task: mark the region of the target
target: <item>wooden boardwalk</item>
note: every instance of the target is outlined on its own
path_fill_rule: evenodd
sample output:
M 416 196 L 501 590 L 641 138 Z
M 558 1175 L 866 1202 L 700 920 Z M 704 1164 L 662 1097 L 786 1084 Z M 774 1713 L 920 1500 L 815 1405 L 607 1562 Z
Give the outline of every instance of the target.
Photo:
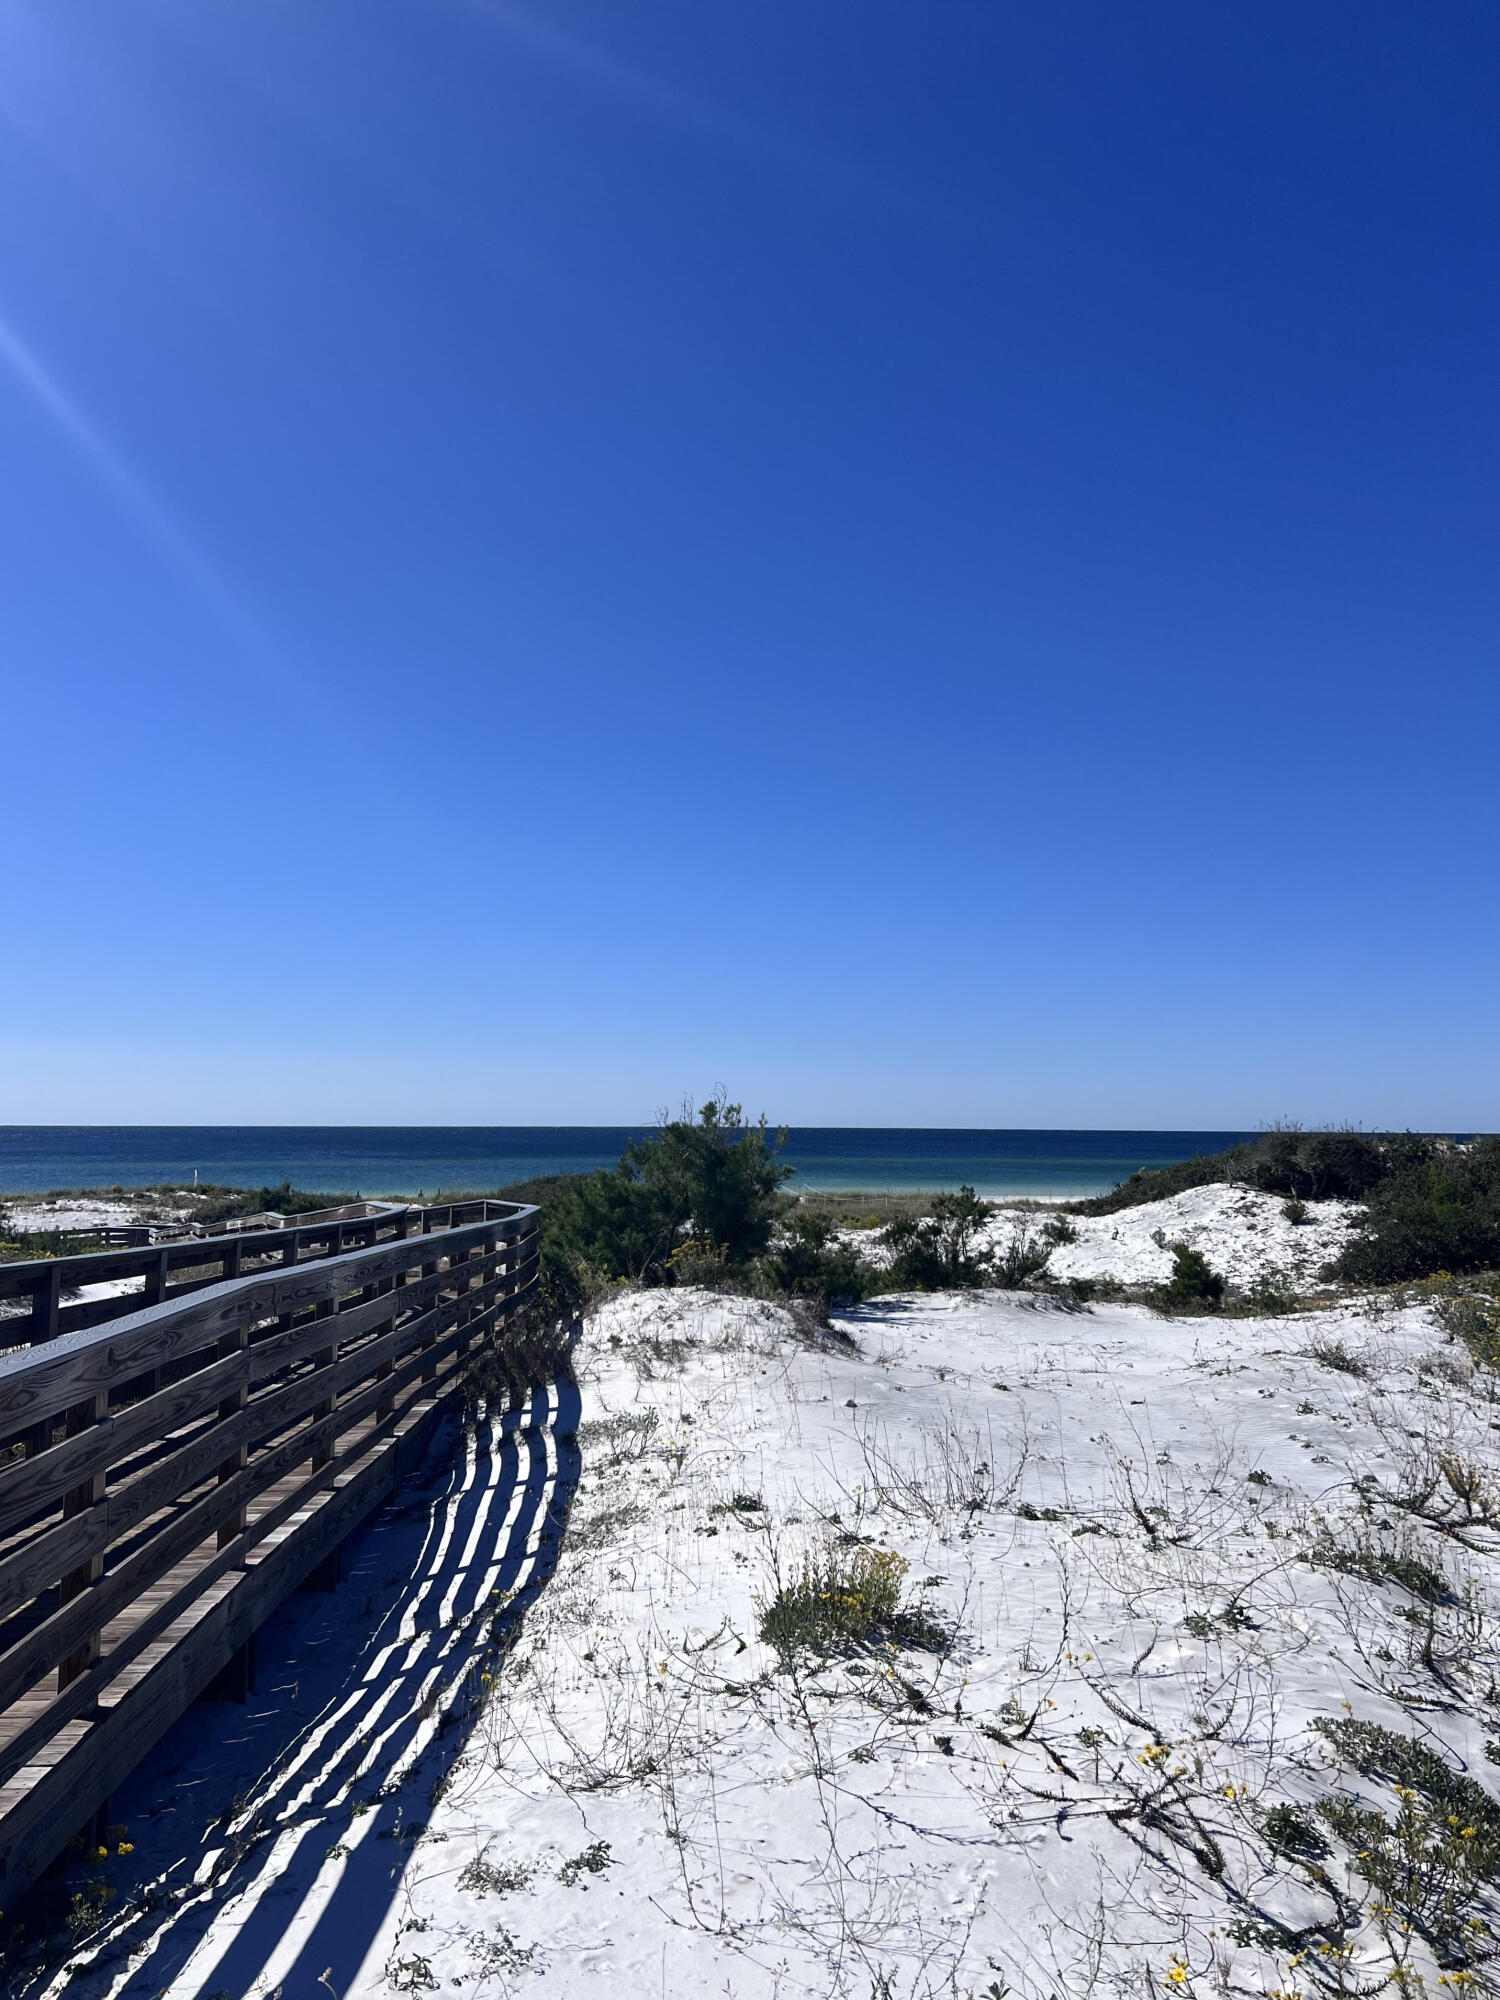
M 31 1313 L 0 1321 L 0 1339 L 52 1334 L 0 1356 L 0 1904 L 7 1904 L 100 1812 L 111 1792 L 196 1696 L 243 1661 L 256 1628 L 421 1459 L 440 1413 L 460 1384 L 466 1352 L 512 1313 L 536 1280 L 538 1210 L 500 1202 L 478 1202 L 218 1240 L 0 1268 L 0 1295 L 31 1300 Z M 143 1277 L 137 1295 L 70 1306 L 67 1291 L 98 1278 Z

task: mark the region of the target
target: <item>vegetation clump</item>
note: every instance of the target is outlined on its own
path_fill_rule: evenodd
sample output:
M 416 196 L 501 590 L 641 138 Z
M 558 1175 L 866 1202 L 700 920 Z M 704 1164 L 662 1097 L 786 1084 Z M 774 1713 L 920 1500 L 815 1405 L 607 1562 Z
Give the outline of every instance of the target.
M 1076 1203 L 1077 1212 L 1103 1216 L 1133 1206 L 1165 1199 L 1196 1187 L 1232 1182 L 1301 1202 L 1339 1198 L 1362 1201 L 1391 1169 L 1392 1148 L 1398 1148 L 1413 1135 L 1372 1135 L 1347 1131 L 1309 1132 L 1290 1127 L 1267 1132 L 1215 1155 L 1201 1155 L 1163 1167 L 1139 1169 L 1107 1194 Z
M 790 1216 L 783 1226 L 776 1246 L 765 1262 L 765 1276 L 774 1291 L 797 1297 L 810 1297 L 827 1304 L 856 1301 L 870 1294 L 877 1275 L 856 1246 L 841 1239 L 838 1225 L 826 1217 L 798 1211 Z
M 1500 1302 L 1491 1292 L 1476 1290 L 1449 1294 L 1440 1298 L 1434 1311 L 1438 1322 L 1451 1337 L 1461 1342 L 1475 1363 L 1488 1368 L 1500 1367 Z
M 775 1226 L 788 1205 L 780 1190 L 791 1169 L 778 1158 L 786 1134 L 769 1134 L 765 1119 L 749 1124 L 721 1090 L 693 1114 L 688 1107 L 651 1137 L 630 1146 L 615 1167 L 578 1179 L 546 1212 L 546 1248 L 609 1279 L 656 1285 L 676 1282 L 672 1259 L 687 1241 L 710 1247 L 718 1271 L 725 1275 L 741 1273 L 769 1250 Z
M 1500 1267 L 1500 1136 L 1478 1137 L 1463 1141 L 1414 1133 L 1309 1132 L 1290 1127 L 1263 1133 L 1257 1140 L 1165 1167 L 1138 1170 L 1107 1194 L 1073 1204 L 1078 1213 L 1100 1216 L 1173 1196 L 1198 1187 L 1232 1182 L 1285 1198 L 1282 1214 L 1295 1225 L 1307 1222 L 1309 1201 L 1340 1199 L 1363 1203 L 1366 1211 L 1349 1243 L 1324 1273 L 1328 1277 L 1359 1285 L 1399 1284 L 1443 1273 L 1471 1273 Z
M 932 1646 L 941 1643 L 942 1632 L 920 1613 L 902 1610 L 901 1586 L 909 1565 L 899 1553 L 878 1549 L 828 1547 L 819 1555 L 805 1558 L 799 1571 L 760 1607 L 759 1637 L 787 1664 L 806 1652 L 826 1656 L 884 1639 L 900 1644 Z
M 295 1189 L 287 1179 L 276 1186 L 263 1186 L 250 1190 L 216 1185 L 206 1186 L 200 1190 L 201 1199 L 194 1202 L 190 1212 L 195 1222 L 211 1223 L 268 1213 L 290 1216 L 344 1206 L 361 1198 L 357 1193 L 317 1192 Z
M 1212 1269 L 1204 1255 L 1183 1240 L 1170 1245 L 1173 1256 L 1172 1274 L 1168 1281 L 1155 1289 L 1154 1298 L 1160 1308 L 1167 1311 L 1194 1311 L 1213 1310 L 1222 1304 L 1225 1292 L 1225 1279 Z
M 1390 1813 L 1347 1796 L 1328 1798 L 1318 1807 L 1321 1818 L 1352 1850 L 1355 1868 L 1389 1911 L 1424 1937 L 1450 1964 L 1463 1962 L 1472 1933 L 1475 1900 L 1500 1871 L 1500 1806 L 1482 1785 L 1455 1770 L 1420 1741 L 1357 1718 L 1316 1718 L 1312 1726 L 1364 1777 L 1386 1781 L 1394 1793 L 1394 1810 Z
M 1423 1278 L 1439 1272 L 1471 1272 L 1500 1267 L 1500 1137 L 1480 1138 L 1462 1147 L 1409 1137 L 1393 1143 L 1391 1164 L 1385 1177 L 1370 1192 L 1362 1227 L 1331 1268 L 1334 1275 L 1357 1284 L 1385 1284 Z
M 1325 1528 L 1302 1557 L 1308 1564 L 1376 1584 L 1394 1583 L 1419 1600 L 1434 1604 L 1446 1601 L 1452 1596 L 1446 1577 L 1421 1557 L 1400 1546 L 1382 1550 L 1364 1537 L 1354 1541 L 1341 1541 Z
M 966 1290 L 988 1285 L 1015 1288 L 1045 1269 L 1052 1245 L 1035 1240 L 1021 1223 L 1003 1248 L 982 1243 L 994 1208 L 978 1197 L 972 1186 L 965 1185 L 956 1192 L 934 1196 L 928 1216 L 898 1218 L 882 1232 L 881 1243 L 891 1253 L 887 1277 L 895 1290 Z

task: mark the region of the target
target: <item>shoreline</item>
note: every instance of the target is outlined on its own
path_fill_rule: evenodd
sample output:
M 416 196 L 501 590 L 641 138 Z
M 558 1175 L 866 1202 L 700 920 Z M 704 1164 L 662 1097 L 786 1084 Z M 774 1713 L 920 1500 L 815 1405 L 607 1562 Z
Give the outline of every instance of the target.
M 1067 1188 L 1006 1185 L 979 1181 L 901 1182 L 806 1180 L 797 1174 L 783 1188 L 792 1197 L 923 1200 L 969 1185 L 980 1199 L 1003 1204 L 1028 1203 L 1051 1205 L 1107 1194 L 1116 1184 L 1112 1180 Z M 148 1184 L 104 1184 L 70 1186 L 0 1188 L 0 1207 L 64 1202 L 110 1204 L 159 1202 L 194 1193 L 192 1182 Z M 399 1189 L 369 1186 L 326 1188 L 299 1185 L 299 1192 L 360 1199 L 408 1202 L 503 1196 L 503 1188 L 473 1186 Z M 202 1182 L 202 1188 L 237 1193 L 253 1192 L 249 1185 Z

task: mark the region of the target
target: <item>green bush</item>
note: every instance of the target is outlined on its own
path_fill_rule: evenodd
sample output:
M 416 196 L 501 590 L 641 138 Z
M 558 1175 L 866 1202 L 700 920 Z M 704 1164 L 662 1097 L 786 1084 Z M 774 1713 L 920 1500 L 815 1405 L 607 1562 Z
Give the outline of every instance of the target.
M 901 1610 L 901 1583 L 909 1564 L 895 1552 L 864 1548 L 849 1550 L 828 1548 L 818 1558 L 806 1557 L 799 1572 L 760 1608 L 759 1635 L 786 1663 L 807 1652 L 826 1656 L 883 1638 L 906 1644 L 932 1646 L 942 1643 L 943 1633 L 920 1614 Z
M 1276 1852 L 1297 1860 L 1318 1860 L 1327 1855 L 1329 1847 L 1304 1809 L 1290 1802 L 1281 1802 L 1268 1810 L 1262 1823 L 1262 1832 L 1269 1846 Z
M 1310 1132 L 1284 1128 L 1213 1155 L 1202 1155 L 1164 1167 L 1137 1170 L 1108 1194 L 1075 1203 L 1078 1212 L 1099 1215 L 1166 1198 L 1199 1186 L 1235 1182 L 1300 1201 L 1340 1198 L 1361 1200 L 1414 1150 L 1431 1147 L 1435 1142 L 1412 1135 Z
M 1212 1309 L 1222 1302 L 1225 1290 L 1225 1278 L 1212 1270 L 1203 1254 L 1182 1240 L 1170 1246 L 1173 1253 L 1173 1268 L 1170 1281 L 1154 1289 L 1155 1302 L 1167 1310 Z
M 1164 1168 L 1139 1170 L 1107 1195 L 1074 1204 L 1078 1212 L 1100 1216 L 1209 1184 L 1236 1182 L 1286 1197 L 1285 1213 L 1292 1222 L 1305 1221 L 1308 1201 L 1337 1198 L 1361 1201 L 1368 1207 L 1361 1227 L 1325 1275 L 1357 1284 L 1398 1284 L 1443 1272 L 1464 1273 L 1500 1267 L 1500 1137 L 1483 1137 L 1462 1144 L 1434 1136 L 1409 1133 L 1371 1134 L 1280 1130 L 1213 1156 L 1202 1156 Z
M 853 1245 L 841 1241 L 836 1224 L 823 1217 L 798 1211 L 785 1220 L 775 1248 L 763 1266 L 767 1281 L 774 1291 L 790 1295 L 815 1298 L 827 1303 L 858 1300 L 868 1295 L 878 1276 Z
M 1435 1308 L 1435 1316 L 1445 1332 L 1462 1343 L 1476 1364 L 1487 1367 L 1500 1367 L 1500 1301 L 1487 1292 L 1475 1291 L 1441 1297 Z
M 1418 1140 L 1395 1148 L 1390 1172 L 1370 1193 L 1362 1228 L 1330 1268 L 1333 1275 L 1355 1283 L 1382 1284 L 1418 1279 L 1442 1271 L 1456 1273 L 1477 1271 L 1500 1266 L 1500 1138 L 1488 1136 L 1463 1147 Z
M 1320 1817 L 1353 1850 L 1354 1866 L 1378 1897 L 1445 1955 L 1449 1964 L 1463 1961 L 1477 1904 L 1500 1870 L 1500 1807 L 1482 1785 L 1453 1769 L 1424 1744 L 1378 1725 L 1354 1719 L 1316 1718 L 1312 1726 L 1364 1777 L 1385 1780 L 1394 1789 L 1395 1809 L 1391 1815 L 1346 1796 L 1327 1799 L 1319 1807 Z
M 248 1190 L 214 1185 L 203 1190 L 205 1198 L 193 1205 L 191 1212 L 193 1220 L 210 1223 L 268 1212 L 292 1215 L 343 1206 L 358 1199 L 358 1195 L 347 1193 L 313 1192 L 295 1189 L 285 1179 L 281 1184 Z
M 777 1158 L 785 1134 L 769 1137 L 765 1119 L 750 1125 L 722 1093 L 710 1099 L 694 1118 L 686 1113 L 648 1139 L 632 1145 L 615 1167 L 583 1178 L 546 1208 L 546 1241 L 555 1253 L 611 1277 L 650 1284 L 673 1283 L 672 1255 L 687 1238 L 720 1251 L 725 1273 L 741 1272 L 768 1250 L 775 1225 L 788 1204 L 778 1190 L 791 1170 Z
M 1018 1224 L 1008 1244 L 990 1251 L 989 1282 L 1003 1289 L 1018 1289 L 1031 1278 L 1040 1275 L 1047 1269 L 1052 1244 L 1040 1242 L 1032 1237 L 1024 1224 Z
M 1232 1310 L 1238 1316 L 1261 1317 L 1285 1317 L 1297 1312 L 1299 1302 L 1294 1287 L 1285 1273 L 1273 1267 L 1262 1271 L 1240 1295 Z
M 1393 1583 L 1427 1603 L 1446 1602 L 1452 1595 L 1445 1575 L 1407 1547 L 1381 1548 L 1365 1535 L 1343 1543 L 1325 1527 L 1301 1559 L 1309 1564 L 1378 1584 Z
M 80 1234 L 53 1229 L 22 1231 L 0 1229 L 0 1263 L 21 1262 L 87 1254 L 102 1250 L 106 1247 L 101 1239 Z
M 881 1241 L 892 1253 L 886 1277 L 896 1290 L 962 1290 L 988 1285 L 1015 1287 L 1045 1268 L 1050 1249 L 1036 1243 L 1021 1226 L 1005 1249 L 980 1248 L 980 1240 L 994 1210 L 967 1185 L 956 1192 L 933 1196 L 929 1215 L 898 1218 L 882 1232 Z

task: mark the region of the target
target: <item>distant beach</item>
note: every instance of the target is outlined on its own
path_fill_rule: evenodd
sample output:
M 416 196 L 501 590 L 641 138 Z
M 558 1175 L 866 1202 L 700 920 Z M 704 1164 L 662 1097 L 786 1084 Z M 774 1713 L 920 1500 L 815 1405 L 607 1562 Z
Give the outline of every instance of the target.
M 491 1189 L 551 1174 L 590 1172 L 614 1164 L 625 1147 L 651 1127 L 514 1126 L 468 1127 L 0 1126 L 0 1194 L 192 1181 L 251 1187 L 288 1182 L 304 1190 L 389 1195 Z M 1104 1191 L 1141 1166 L 1158 1166 L 1217 1151 L 1253 1135 L 1228 1131 L 1000 1130 L 904 1128 L 791 1128 L 784 1157 L 796 1170 L 789 1186 L 798 1190 L 941 1190 L 967 1184 L 986 1196 L 1076 1197 Z

